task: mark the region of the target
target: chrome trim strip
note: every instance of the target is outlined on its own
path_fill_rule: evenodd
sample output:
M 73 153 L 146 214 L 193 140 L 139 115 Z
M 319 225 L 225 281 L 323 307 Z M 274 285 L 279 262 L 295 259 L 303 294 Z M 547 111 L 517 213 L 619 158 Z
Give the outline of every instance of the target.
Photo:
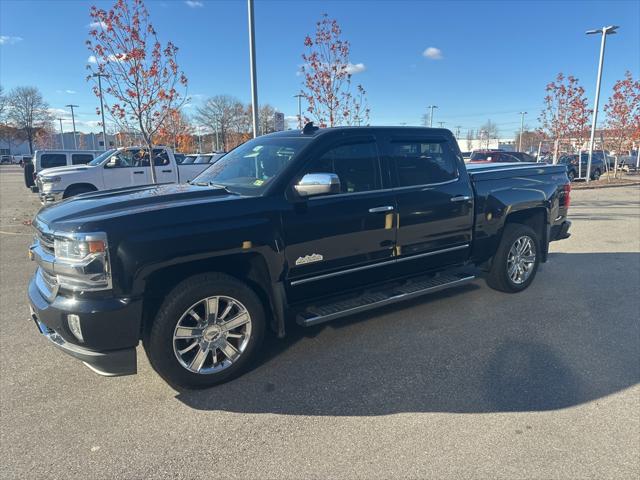
M 532 163 L 526 166 L 522 166 L 506 168 L 491 169 L 474 171 L 474 169 L 467 169 L 468 174 L 472 176 L 475 175 L 490 173 L 496 172 L 511 171 L 515 170 L 538 169 L 542 170 L 546 167 L 555 167 L 559 165 L 540 164 L 536 164 Z
M 304 326 L 310 326 L 329 321 L 334 319 L 387 305 L 417 297 L 424 295 L 470 282 L 477 277 L 471 275 L 460 279 L 414 292 L 397 295 L 377 302 L 340 311 L 329 315 L 313 317 L 300 322 Z
M 347 274 L 365 270 L 404 261 L 411 260 L 417 258 L 421 258 L 463 249 L 469 247 L 469 244 L 453 247 L 399 258 L 395 257 L 391 260 L 387 260 L 376 263 L 329 273 L 307 278 L 292 281 L 290 286 L 294 286 L 314 281 L 321 280 Z
M 399 262 L 410 260 L 417 258 L 421 258 L 449 252 L 464 249 L 469 247 L 469 244 L 465 244 L 459 246 L 428 252 L 420 254 L 411 255 L 406 257 L 402 257 L 395 259 Z

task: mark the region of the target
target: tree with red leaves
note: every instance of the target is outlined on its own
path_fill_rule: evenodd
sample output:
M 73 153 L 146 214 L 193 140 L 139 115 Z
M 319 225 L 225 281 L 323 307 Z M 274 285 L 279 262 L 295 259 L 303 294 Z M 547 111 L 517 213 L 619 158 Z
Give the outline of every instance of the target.
M 607 132 L 607 136 L 613 141 L 613 147 L 619 156 L 623 150 L 630 150 L 635 142 L 640 140 L 640 81 L 634 80 L 630 71 L 626 71 L 623 79 L 616 82 L 613 88 L 613 93 L 604 107 L 604 110 L 607 115 L 605 124 Z
M 342 32 L 338 22 L 324 14 L 316 24 L 316 31 L 314 37 L 308 36 L 304 39 L 304 44 L 308 51 L 301 56 L 304 62 L 300 73 L 304 75 L 303 94 L 308 104 L 307 110 L 320 126 L 357 125 L 368 123 L 370 111 L 366 101 L 366 92 L 361 85 L 357 85 L 357 91 L 355 95 L 351 92 L 351 79 L 354 67 L 349 61 L 350 43 L 341 38 Z
M 143 0 L 118 0 L 109 11 L 94 6 L 90 7 L 91 29 L 86 44 L 92 54 L 86 68 L 92 72 L 86 79 L 92 79 L 95 73 L 104 75 L 103 82 L 107 84 L 102 93 L 105 101 L 105 108 L 125 131 L 132 127 L 141 135 L 148 149 L 152 152 L 154 139 L 165 120 L 174 111 L 180 108 L 186 97 L 187 78 L 179 68 L 176 60 L 178 49 L 172 42 L 167 42 L 163 49 L 151 21 Z M 156 182 L 155 169 L 151 161 L 152 182 Z M 94 84 L 94 93 L 99 97 L 99 88 Z
M 546 87 L 546 95 L 544 99 L 544 107 L 538 119 L 541 124 L 541 131 L 546 137 L 556 141 L 560 144 L 564 141 L 571 141 L 577 149 L 581 149 L 588 135 L 588 126 L 592 111 L 588 107 L 588 102 L 585 96 L 585 90 L 579 83 L 578 79 L 570 75 L 566 77 L 560 72 L 554 81 L 549 83 Z

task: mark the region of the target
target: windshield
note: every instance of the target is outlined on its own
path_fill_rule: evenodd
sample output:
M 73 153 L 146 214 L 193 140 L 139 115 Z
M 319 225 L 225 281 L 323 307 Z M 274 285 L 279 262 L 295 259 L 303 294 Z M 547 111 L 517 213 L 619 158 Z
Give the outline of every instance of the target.
M 194 179 L 192 183 L 203 183 L 227 186 L 231 191 L 251 195 L 258 195 L 262 193 L 272 179 L 276 177 L 279 173 L 308 142 L 309 138 L 288 138 L 284 137 L 268 138 L 259 137 L 238 147 L 224 156 Z
M 104 152 L 100 155 L 87 164 L 88 165 L 95 166 L 99 165 L 106 159 L 112 155 L 116 150 L 117 149 L 112 149 Z

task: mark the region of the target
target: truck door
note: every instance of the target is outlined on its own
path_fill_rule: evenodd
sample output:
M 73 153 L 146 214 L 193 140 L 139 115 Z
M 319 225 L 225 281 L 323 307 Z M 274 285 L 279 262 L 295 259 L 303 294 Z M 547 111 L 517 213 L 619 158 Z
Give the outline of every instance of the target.
M 171 159 L 168 152 L 164 149 L 154 149 L 154 164 L 157 183 L 178 183 L 178 172 L 177 165 Z M 149 181 L 151 181 L 151 175 L 149 172 Z
M 144 152 L 139 149 L 129 149 L 118 151 L 112 155 L 104 165 L 103 174 L 105 189 L 113 189 L 139 185 L 145 185 L 150 183 L 150 176 L 148 162 L 144 165 Z
M 295 288 L 299 286 L 312 288 L 314 294 L 331 284 L 333 291 L 340 282 L 345 282 L 345 288 L 357 286 L 357 282 L 371 278 L 380 272 L 379 268 L 393 263 L 393 251 L 395 239 L 395 227 L 393 220 L 395 209 L 394 193 L 388 188 L 388 175 L 382 175 L 377 143 L 374 136 L 359 136 L 327 145 L 316 153 L 295 179 L 309 173 L 332 173 L 337 175 L 340 181 L 340 192 L 312 197 L 292 206 L 283 216 L 283 224 L 290 285 Z
M 385 142 L 385 151 L 390 164 L 397 208 L 397 223 L 396 252 L 399 262 L 404 262 L 408 265 L 414 264 L 417 270 L 433 267 L 446 266 L 465 261 L 469 256 L 474 216 L 473 205 L 473 191 L 462 158 L 450 139 L 445 136 L 418 133 L 413 135 L 389 136 Z

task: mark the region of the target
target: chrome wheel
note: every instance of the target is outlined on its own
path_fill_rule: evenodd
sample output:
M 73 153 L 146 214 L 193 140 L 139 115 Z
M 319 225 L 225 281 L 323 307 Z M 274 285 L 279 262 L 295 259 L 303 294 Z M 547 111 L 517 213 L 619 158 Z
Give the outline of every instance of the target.
M 521 236 L 511 246 L 507 259 L 507 269 L 509 277 L 514 284 L 521 284 L 527 281 L 535 267 L 536 255 L 535 242 L 528 236 Z
M 175 328 L 173 336 L 173 347 L 175 355 L 179 362 L 185 369 L 198 374 L 208 374 L 217 373 L 227 368 L 239 359 L 246 348 L 251 335 L 252 325 L 251 318 L 247 309 L 242 303 L 233 298 L 225 296 L 213 296 L 201 300 L 193 305 L 182 315 Z

